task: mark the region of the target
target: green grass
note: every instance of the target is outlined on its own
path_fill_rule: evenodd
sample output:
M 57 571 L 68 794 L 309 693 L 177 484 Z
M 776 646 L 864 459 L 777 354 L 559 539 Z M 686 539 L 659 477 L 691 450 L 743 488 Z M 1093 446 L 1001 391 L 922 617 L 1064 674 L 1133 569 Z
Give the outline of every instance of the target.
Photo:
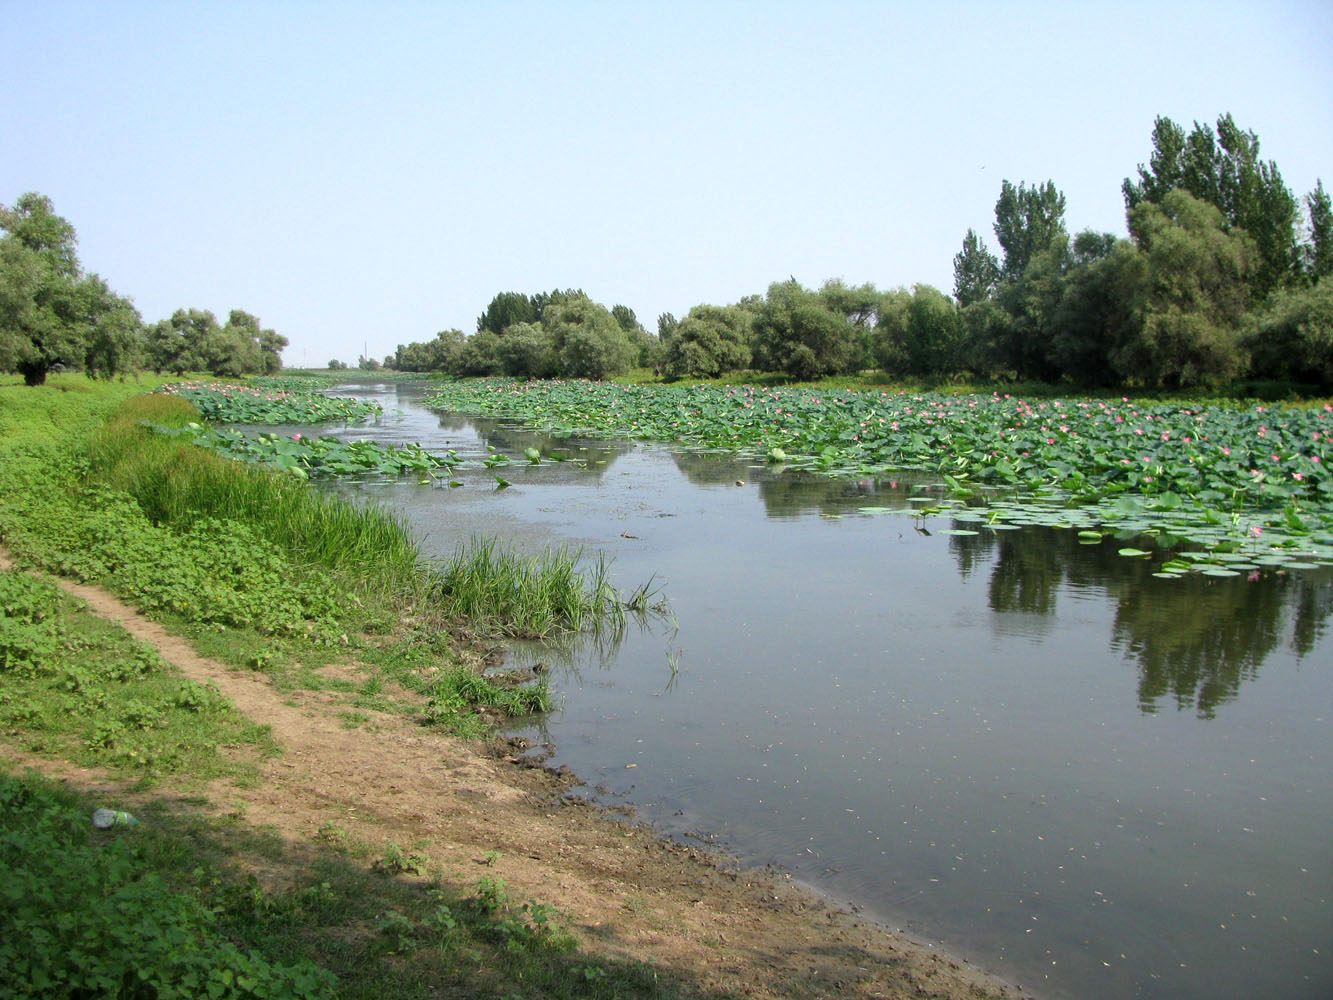
M 152 522 L 176 528 L 188 528 L 202 516 L 248 523 L 298 561 L 340 576 L 345 585 L 370 600 L 380 601 L 412 591 L 419 584 L 418 549 L 402 521 L 379 507 L 359 507 L 346 500 L 312 490 L 286 476 L 225 458 L 152 432 L 142 422 L 179 426 L 198 417 L 190 403 L 174 396 L 141 396 L 125 401 L 105 427 L 91 437 L 88 448 L 90 478 L 129 493 Z
M 609 582 L 607 562 L 599 558 L 581 572 L 579 568 L 580 553 L 564 548 L 553 549 L 536 556 L 523 556 L 490 538 L 471 539 L 452 559 L 432 574 L 431 600 L 447 615 L 483 623 L 493 630 L 520 637 L 545 637 L 557 632 L 577 631 L 609 625 L 617 628 L 624 624 L 625 606 Z

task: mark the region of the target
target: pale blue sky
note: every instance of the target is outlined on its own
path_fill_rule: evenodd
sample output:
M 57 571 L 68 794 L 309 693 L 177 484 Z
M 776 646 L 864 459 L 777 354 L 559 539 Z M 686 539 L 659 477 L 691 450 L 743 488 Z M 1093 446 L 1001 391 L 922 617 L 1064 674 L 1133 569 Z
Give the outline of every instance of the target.
M 0 0 L 0 203 L 39 190 L 78 228 L 81 260 L 155 321 L 182 306 L 248 310 L 289 338 L 288 366 L 377 356 L 451 326 L 470 332 L 493 293 L 580 286 L 600 302 L 628 304 L 651 330 L 660 312 L 734 301 L 791 275 L 813 287 L 832 277 L 889 288 L 923 281 L 951 291 L 953 258 L 969 225 L 988 238 L 1001 181 L 1053 182 L 1066 193 L 1068 226 L 1125 232 L 1119 183 L 1149 156 L 1153 117 L 1163 113 L 1185 126 L 1231 111 L 1302 198 L 1320 175 L 1333 188 L 1333 2 L 1271 3 L 690 3 L 73 3 Z

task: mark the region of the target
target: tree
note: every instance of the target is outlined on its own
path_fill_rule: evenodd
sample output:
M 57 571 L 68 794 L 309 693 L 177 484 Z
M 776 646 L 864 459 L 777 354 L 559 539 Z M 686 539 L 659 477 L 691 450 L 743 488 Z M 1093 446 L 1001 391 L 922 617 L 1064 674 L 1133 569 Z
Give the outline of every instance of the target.
M 899 374 L 939 377 L 956 373 L 962 366 L 961 350 L 963 329 L 956 303 L 933 286 L 918 283 L 909 295 L 903 291 L 893 293 L 882 314 L 878 328 L 881 336 L 879 357 L 884 370 Z
M 830 310 L 820 294 L 806 289 L 793 280 L 771 284 L 754 323 L 754 360 L 766 370 L 784 372 L 798 379 L 813 379 L 827 375 L 855 372 L 863 359 L 862 342 L 857 329 L 844 315 Z
M 1253 293 L 1258 300 L 1301 278 L 1301 255 L 1296 233 L 1298 202 L 1284 183 L 1275 161 L 1261 161 L 1258 135 L 1238 127 L 1229 113 L 1218 118 L 1216 130 L 1196 122 L 1188 135 L 1169 118 L 1157 118 L 1153 134 L 1154 151 L 1148 167 L 1138 166 L 1139 182 L 1124 181 L 1122 187 L 1128 213 L 1144 201 L 1160 205 L 1169 191 L 1178 188 L 1219 209 L 1229 227 L 1243 229 L 1253 240 L 1257 254 L 1250 281 Z
M 143 329 L 141 316 L 130 300 L 114 294 L 98 275 L 90 275 L 78 284 L 81 318 L 87 328 L 82 365 L 86 374 L 92 377 L 110 378 L 137 369 L 142 359 Z
M 1252 282 L 1258 256 L 1253 240 L 1243 230 L 1229 228 L 1220 210 L 1180 189 L 1170 190 L 1159 205 L 1144 200 L 1130 212 L 1129 223 L 1139 258 L 1123 261 L 1126 268 L 1119 293 L 1132 304 L 1133 318 L 1125 326 L 1110 355 L 1111 365 L 1124 380 L 1160 387 L 1175 388 L 1229 381 L 1244 369 L 1245 359 L 1239 337 L 1240 325 L 1250 304 Z
M 1333 389 L 1333 282 L 1321 281 L 1313 287 L 1284 291 L 1271 299 L 1264 310 L 1252 318 L 1242 342 L 1252 355 L 1252 374 L 1263 378 L 1285 379 L 1318 386 L 1324 393 Z
M 664 369 L 667 376 L 674 379 L 691 377 L 712 378 L 727 372 L 748 368 L 751 364 L 754 315 L 747 310 L 734 306 L 699 305 L 692 308 L 685 318 L 677 324 L 664 358 Z
M 49 371 L 58 365 L 79 366 L 87 359 L 94 318 L 107 316 L 117 308 L 115 298 L 99 277 L 83 277 L 76 253 L 76 238 L 73 226 L 55 213 L 50 199 L 35 193 L 22 194 L 12 207 L 0 206 L 0 347 L 0 367 L 21 373 L 27 386 L 43 385 Z
M 560 375 L 560 358 L 555 348 L 554 339 L 540 324 L 521 322 L 509 326 L 496 345 L 496 354 L 506 375 L 525 378 L 548 378 Z
M 1309 216 L 1309 227 L 1311 239 L 1306 249 L 1306 269 L 1311 281 L 1317 282 L 1333 273 L 1333 208 L 1330 204 L 1330 198 L 1319 180 L 1314 191 L 1307 195 L 1306 203 Z
M 332 371 L 348 370 L 348 364 L 335 358 L 330 360 L 327 365 L 327 368 Z
M 1061 231 L 1053 242 L 1035 252 L 1019 277 L 1002 285 L 997 296 L 998 303 L 1007 315 L 1005 321 L 994 329 L 997 360 L 1002 368 L 1020 379 L 1053 380 L 1057 373 L 1051 354 L 1052 322 L 1064 293 L 1065 278 L 1072 260 L 1067 235 Z
M 254 353 L 248 340 L 258 349 L 258 367 L 252 369 L 258 373 L 269 375 L 277 373 L 282 367 L 281 352 L 289 343 L 287 338 L 278 334 L 274 330 L 263 328 L 257 317 L 242 310 L 231 310 L 225 330 L 232 331 L 231 337 L 249 359 L 253 359 Z
M 610 311 L 612 316 L 627 334 L 644 328 L 638 322 L 634 310 L 622 304 L 614 304 Z
M 498 335 L 503 334 L 506 329 L 515 323 L 524 322 L 531 323 L 539 320 L 539 310 L 528 295 L 516 292 L 503 292 L 494 296 L 484 312 L 477 320 L 477 332 L 487 330 Z
M 680 322 L 671 312 L 665 312 L 659 315 L 657 325 L 659 342 L 664 349 L 668 348 Z
M 1016 188 L 1006 179 L 995 208 L 994 232 L 1004 254 L 1001 273 L 1005 280 L 1014 281 L 1021 277 L 1031 260 L 1037 253 L 1054 245 L 1065 235 L 1064 221 L 1065 197 L 1050 180 L 1038 187 L 1028 188 L 1022 183 Z
M 634 365 L 638 352 L 628 335 L 607 309 L 584 296 L 572 296 L 546 306 L 543 311 L 542 327 L 546 330 L 559 357 L 563 374 L 568 377 L 598 379 L 625 372 Z
M 391 367 L 401 371 L 414 372 L 453 371 L 466 342 L 466 338 L 462 331 L 457 329 L 440 331 L 430 342 L 415 342 L 397 347 Z
M 468 338 L 458 356 L 455 367 L 449 371 L 454 375 L 483 377 L 500 374 L 502 367 L 497 352 L 500 336 L 489 330 L 482 330 Z
M 1110 361 L 1116 346 L 1132 339 L 1141 321 L 1140 307 L 1146 273 L 1146 258 L 1130 241 L 1111 238 L 1109 249 L 1104 237 L 1111 235 L 1084 232 L 1075 237 L 1075 263 L 1066 274 L 1061 295 L 1050 318 L 1049 355 L 1055 373 L 1088 386 L 1107 386 L 1115 383 L 1117 375 Z
M 993 296 L 1000 277 L 1000 264 L 973 229 L 969 228 L 964 238 L 962 249 L 954 258 L 954 296 L 960 306 L 965 307 Z

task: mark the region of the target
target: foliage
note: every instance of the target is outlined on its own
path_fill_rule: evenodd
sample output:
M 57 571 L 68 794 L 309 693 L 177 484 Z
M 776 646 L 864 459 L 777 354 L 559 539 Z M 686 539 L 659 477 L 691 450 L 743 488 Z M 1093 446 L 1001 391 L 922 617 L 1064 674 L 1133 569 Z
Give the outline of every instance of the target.
M 1315 385 L 1333 385 L 1333 282 L 1322 281 L 1313 287 L 1286 291 L 1274 296 L 1263 311 L 1251 319 L 1243 343 L 1252 356 L 1252 370 L 1258 377 L 1284 379 Z
M 1009 282 L 1021 278 L 1036 255 L 1056 245 L 1065 234 L 1064 222 L 1065 196 L 1050 182 L 1030 188 L 1022 183 L 1016 188 L 1006 179 L 995 207 L 994 233 L 1003 251 L 1002 277 Z M 984 263 L 978 262 L 980 268 L 984 271 Z
M 585 297 L 573 297 L 547 307 L 543 313 L 542 326 L 551 339 L 552 349 L 560 359 L 562 373 L 569 377 L 603 378 L 624 372 L 634 364 L 638 353 L 626 332 L 607 309 Z
M 1162 204 L 1171 190 L 1180 189 L 1218 209 L 1229 228 L 1244 230 L 1255 244 L 1256 262 L 1247 279 L 1256 301 L 1300 277 L 1300 256 L 1296 235 L 1298 208 L 1296 199 L 1286 187 L 1275 162 L 1260 160 L 1260 143 L 1254 132 L 1240 129 L 1228 113 L 1218 118 L 1216 131 L 1197 121 L 1189 134 L 1169 118 L 1156 118 L 1152 138 L 1154 150 L 1148 167 L 1138 166 L 1139 183 L 1125 179 L 1122 189 L 1129 215 L 1143 202 Z
M 538 322 L 540 318 L 538 306 L 527 294 L 515 292 L 503 292 L 495 295 L 481 316 L 477 318 L 476 332 L 487 330 L 497 335 L 501 335 L 511 326 L 518 323 L 532 324 Z
M 495 350 L 504 374 L 514 377 L 552 377 L 559 374 L 561 361 L 557 352 L 554 337 L 540 325 L 527 322 L 520 322 L 508 327 L 496 346 Z
M 215 689 L 196 684 L 171 672 L 153 649 L 92 614 L 53 585 L 26 573 L 0 571 L 0 676 L 5 677 L 0 699 L 0 729 L 22 737 L 29 748 L 51 750 L 87 766 L 97 766 L 149 776 L 176 774 L 202 779 L 251 771 L 252 766 L 233 763 L 217 751 L 220 745 L 248 743 L 270 752 L 273 746 L 263 730 L 246 722 Z
M 406 345 L 399 344 L 391 361 L 386 361 L 385 367 L 401 371 L 419 372 L 451 371 L 456 368 L 466 340 L 462 330 L 448 329 L 438 332 L 434 339 L 425 343 L 414 342 Z
M 1310 242 L 1305 249 L 1306 271 L 1311 279 L 1317 282 L 1333 273 L 1333 205 L 1320 180 L 1314 191 L 1309 194 L 1306 201 L 1310 224 Z
M 964 238 L 962 249 L 954 258 L 954 296 L 960 306 L 964 307 L 991 297 L 994 293 L 1000 278 L 1000 266 L 996 259 L 973 229 L 969 228 Z
M 255 628 L 265 632 L 314 633 L 326 627 L 337 606 L 330 582 L 317 571 L 298 572 L 274 545 L 240 522 L 201 517 L 182 531 L 157 529 L 128 494 L 92 486 L 77 496 L 18 496 L 0 512 L 0 534 L 10 548 L 36 566 L 83 580 L 104 580 L 117 592 L 146 610 L 167 610 L 189 621 Z
M 960 370 L 964 330 L 957 305 L 950 299 L 930 285 L 916 285 L 910 294 L 900 290 L 886 297 L 877 328 L 881 338 L 877 345 L 878 360 L 885 371 L 897 375 L 939 376 Z
M 54 367 L 86 367 L 90 374 L 115 375 L 134 367 L 141 318 L 129 300 L 114 294 L 99 276 L 84 274 L 77 258 L 75 228 L 54 212 L 50 199 L 35 193 L 22 194 L 13 207 L 0 206 L 0 357 L 0 370 L 20 372 L 28 385 L 41 385 Z
M 225 325 L 220 325 L 211 310 L 179 309 L 169 319 L 160 321 L 146 331 L 146 364 L 158 373 L 173 372 L 179 375 L 189 371 L 206 371 L 217 376 L 233 378 L 248 374 L 272 374 L 281 369 L 280 351 L 287 346 L 287 339 L 270 329 L 262 328 L 258 318 L 242 310 L 232 310 Z
M 755 314 L 738 306 L 724 307 L 701 305 L 693 307 L 684 319 L 675 324 L 664 357 L 664 373 L 670 378 L 701 377 L 716 377 L 724 373 L 749 368 L 752 359 L 751 348 Z
M 820 295 L 804 288 L 794 280 L 772 284 L 754 322 L 754 360 L 767 370 L 782 371 L 801 380 L 856 371 L 863 365 L 863 345 L 856 328 L 846 316 L 831 310 Z
M 303 387 L 293 380 L 281 379 L 262 383 L 185 382 L 163 385 L 155 392 L 176 395 L 192 402 L 204 420 L 231 423 L 260 424 L 311 424 L 332 421 L 352 422 L 378 415 L 382 411 L 378 403 L 326 396 L 314 390 L 313 386 Z
M 256 952 L 243 952 L 218 932 L 214 915 L 193 893 L 181 893 L 161 878 L 129 833 L 108 838 L 91 834 L 85 814 L 43 781 L 0 778 L 0 900 L 0 992 L 12 997 L 59 998 L 78 996 L 256 998 L 279 1000 L 333 996 L 334 976 L 306 961 L 283 966 Z
M 1245 369 L 1239 345 L 1240 324 L 1249 305 L 1249 278 L 1254 265 L 1254 245 L 1242 231 L 1227 231 L 1220 211 L 1179 189 L 1167 193 L 1160 205 L 1144 201 L 1130 212 L 1130 231 L 1145 258 L 1140 281 L 1128 299 L 1142 306 L 1142 321 L 1115 347 L 1110 360 L 1123 379 L 1139 378 L 1150 384 L 1172 388 L 1229 381 Z
M 502 371 L 502 364 L 498 355 L 499 336 L 488 330 L 481 330 L 468 339 L 459 351 L 456 368 L 450 373 L 470 377 L 496 375 Z

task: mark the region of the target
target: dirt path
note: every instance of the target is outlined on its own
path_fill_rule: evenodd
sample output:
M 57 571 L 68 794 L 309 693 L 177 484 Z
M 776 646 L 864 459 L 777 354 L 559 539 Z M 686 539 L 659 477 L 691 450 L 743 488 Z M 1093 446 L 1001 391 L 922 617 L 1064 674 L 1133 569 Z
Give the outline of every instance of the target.
M 540 899 L 573 916 L 588 948 L 692 972 L 702 987 L 760 998 L 873 997 L 1016 997 L 1017 991 L 907 939 L 834 908 L 770 873 L 727 871 L 702 852 L 666 841 L 562 796 L 568 782 L 548 772 L 493 758 L 453 738 L 414 726 L 400 717 L 372 714 L 371 727 L 345 729 L 336 714 L 347 707 L 340 697 L 321 692 L 280 693 L 262 674 L 236 671 L 197 655 L 188 644 L 100 588 L 59 581 L 96 613 L 119 623 L 194 680 L 215 684 L 249 719 L 268 724 L 285 753 L 269 761 L 256 788 L 226 788 L 223 806 L 298 843 L 309 843 L 327 823 L 378 846 L 389 840 L 417 846 L 445 866 L 464 873 L 487 856 L 516 896 Z

